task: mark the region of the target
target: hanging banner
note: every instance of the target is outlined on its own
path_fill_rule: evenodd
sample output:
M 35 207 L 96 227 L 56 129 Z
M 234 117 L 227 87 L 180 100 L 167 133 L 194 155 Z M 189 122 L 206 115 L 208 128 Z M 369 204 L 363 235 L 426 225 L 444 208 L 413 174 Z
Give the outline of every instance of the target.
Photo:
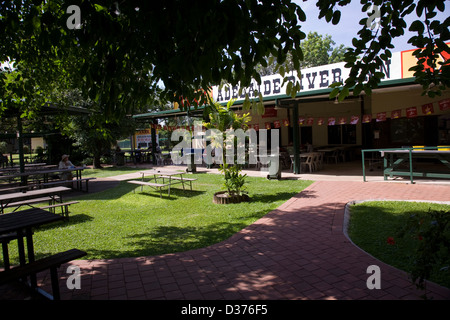
M 434 108 L 432 103 L 427 103 L 429 104 L 422 105 L 422 113 L 426 115 L 429 115 L 434 113 Z
M 379 112 L 381 113 L 377 113 L 376 121 L 379 122 L 386 121 L 386 112 Z
M 328 125 L 331 126 L 331 125 L 335 125 L 336 121 L 337 120 L 333 117 L 329 117 L 328 120 Z
M 290 124 L 289 119 L 284 119 L 283 122 L 284 126 L 288 127 Z
M 441 111 L 445 111 L 450 109 L 450 99 L 445 99 L 438 102 L 439 103 L 439 107 Z
M 346 124 L 347 120 L 346 117 L 340 117 L 338 122 L 341 126 L 342 125 Z
M 409 107 L 411 108 L 407 108 L 406 111 L 407 118 L 412 118 L 417 116 L 417 108 L 415 107 Z
M 275 120 L 274 123 L 274 128 L 280 128 L 281 126 L 281 124 L 279 120 Z
M 364 115 L 363 118 L 362 122 L 365 123 L 370 123 L 372 120 L 372 115 Z
M 356 125 L 359 121 L 359 116 L 351 116 L 351 121 L 349 122 L 353 125 Z
M 277 109 L 274 108 L 276 107 L 267 107 L 269 108 L 265 108 L 264 115 L 262 115 L 262 118 L 272 118 L 277 117 Z
M 313 117 L 309 117 L 307 120 L 307 125 L 313 125 L 314 123 L 314 118 Z
M 323 118 L 319 118 L 317 122 L 318 125 L 323 125 L 324 123 L 324 119 Z
M 397 109 L 399 110 L 395 110 L 391 112 L 391 118 L 393 119 L 397 119 L 401 117 L 401 109 Z
M 272 129 L 271 128 L 271 123 L 270 122 L 266 122 L 265 124 L 265 128 L 268 130 Z
M 304 125 L 305 123 L 305 118 L 303 117 L 299 117 L 298 120 L 298 124 L 300 125 Z

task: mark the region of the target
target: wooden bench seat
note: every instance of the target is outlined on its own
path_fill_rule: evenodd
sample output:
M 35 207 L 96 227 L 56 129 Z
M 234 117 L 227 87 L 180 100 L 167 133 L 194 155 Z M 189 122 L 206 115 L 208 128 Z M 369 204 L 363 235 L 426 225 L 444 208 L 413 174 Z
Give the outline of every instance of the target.
M 8 204 L 7 207 L 20 207 L 24 205 L 29 205 L 44 202 L 48 201 L 50 206 L 52 200 L 50 197 L 39 197 L 41 198 L 37 198 L 19 201 L 11 203 Z M 55 196 L 54 198 L 56 201 L 60 201 L 60 197 L 59 196 Z
M 162 198 L 162 188 L 170 186 L 169 184 L 164 184 L 149 182 L 133 180 L 131 180 L 126 182 L 133 184 L 141 185 L 141 192 L 143 187 L 143 186 L 147 186 L 151 187 L 155 189 L 159 189 L 160 193 L 160 197 Z M 170 194 L 169 192 L 169 196 L 170 198 Z
M 189 178 L 170 176 L 159 176 L 159 178 L 166 178 L 170 179 L 169 178 L 173 180 L 177 180 L 190 181 L 194 181 L 198 180 L 195 178 Z
M 37 185 L 32 184 L 32 185 L 21 186 L 13 187 L 0 188 L 0 193 L 5 194 L 3 193 L 14 192 L 25 190 L 26 191 L 35 187 Z
M 175 180 L 177 180 L 181 182 L 183 186 L 183 190 L 184 188 L 184 184 L 185 182 L 189 183 L 191 191 L 192 189 L 192 182 L 198 180 L 195 178 L 188 178 L 172 176 L 167 176 L 161 175 L 163 176 L 159 176 L 159 178 Z
M 87 178 L 76 179 L 68 180 L 60 180 L 44 183 L 39 184 L 39 186 L 44 187 L 46 187 L 58 185 L 67 185 L 80 182 L 81 191 L 83 191 L 82 184 L 82 182 L 85 182 L 86 187 L 84 191 L 89 192 L 89 181 L 92 180 L 97 179 L 93 177 L 89 177 Z
M 42 207 L 39 208 L 42 209 L 50 209 L 52 210 L 58 207 L 60 207 L 62 216 L 68 218 L 69 214 L 69 210 L 68 209 L 69 205 L 76 204 L 80 202 L 78 201 L 71 201 L 69 202 L 57 203 L 55 204 Z
M 20 266 L 16 267 L 0 272 L 0 285 L 1 285 L 27 277 L 49 269 L 50 269 L 51 281 L 53 297 L 48 297 L 58 301 L 60 298 L 59 285 L 57 269 L 63 264 L 82 257 L 86 255 L 86 252 L 76 249 L 72 249 L 67 251 L 58 253 L 54 255 Z

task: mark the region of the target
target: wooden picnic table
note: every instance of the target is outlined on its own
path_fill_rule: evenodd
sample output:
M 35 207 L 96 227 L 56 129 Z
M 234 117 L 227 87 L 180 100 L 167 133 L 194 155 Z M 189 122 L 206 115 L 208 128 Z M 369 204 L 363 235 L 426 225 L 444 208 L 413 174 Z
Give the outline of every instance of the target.
M 34 163 L 30 164 L 25 164 L 24 169 L 27 171 L 37 170 L 54 168 L 58 166 L 56 165 L 49 165 L 45 163 Z M 0 173 L 16 173 L 20 171 L 20 167 L 16 165 L 16 166 L 1 168 L 0 169 Z
M 62 202 L 62 193 L 72 190 L 67 187 L 51 187 L 53 188 L 48 188 L 32 190 L 24 192 L 19 192 L 4 194 L 0 194 L 0 213 L 3 214 L 5 208 L 14 206 L 31 205 L 31 201 L 28 203 L 24 200 L 38 200 L 46 198 L 52 203 L 49 204 L 55 204 L 57 201 Z M 20 201 L 25 201 L 23 204 L 15 205 Z
M 185 182 L 189 181 L 193 181 L 193 179 L 189 179 L 182 176 L 187 173 L 181 171 L 171 170 L 151 169 L 153 170 L 149 170 L 141 172 L 142 176 L 142 181 L 144 181 L 145 175 L 151 175 L 155 181 L 155 183 L 158 179 L 162 179 L 163 183 L 164 184 L 168 184 L 168 193 L 170 197 L 170 187 L 176 184 L 182 184 L 183 188 L 183 190 L 185 189 L 184 184 Z M 191 184 L 191 188 L 192 190 L 192 186 Z M 165 181 L 168 180 L 168 182 Z
M 11 183 L 15 178 L 19 178 L 26 177 L 28 181 L 28 176 L 42 176 L 44 184 L 49 182 L 49 177 L 53 174 L 68 172 L 72 172 L 75 171 L 75 178 L 77 181 L 77 189 L 81 190 L 81 186 L 82 172 L 86 167 L 73 167 L 75 168 L 61 169 L 57 169 L 59 168 L 54 169 L 40 170 L 27 171 L 22 173 L 16 173 L 8 175 L 0 175 L 0 180 L 7 180 Z
M 132 180 L 127 182 L 136 184 L 141 185 L 141 190 L 144 185 L 152 187 L 159 190 L 161 195 L 161 189 L 167 187 L 168 189 L 168 195 L 170 198 L 170 190 L 172 186 L 178 184 L 182 184 L 184 191 L 185 189 L 185 183 L 189 183 L 192 191 L 192 182 L 198 179 L 190 178 L 186 178 L 182 176 L 186 173 L 182 171 L 169 170 L 163 169 L 153 169 L 151 170 L 141 171 L 142 178 L 141 181 Z M 148 182 L 144 181 L 145 176 L 152 176 L 151 180 L 154 180 L 154 182 Z
M 39 208 L 34 208 L 17 212 L 0 215 L 0 235 L 4 235 L 13 233 L 17 234 L 19 258 L 20 265 L 25 265 L 27 256 L 28 258 L 28 263 L 33 262 L 35 258 L 33 242 L 33 234 L 32 229 L 39 226 L 64 219 L 62 216 Z M 26 238 L 28 255 L 26 256 L 25 254 L 23 238 Z
M 35 259 L 34 245 L 33 240 L 33 229 L 43 225 L 63 220 L 64 217 L 38 208 L 34 208 L 18 212 L 0 215 L 0 238 L 2 245 L 4 264 L 5 268 L 0 273 L 0 285 L 6 283 L 16 280 L 30 278 L 30 282 L 25 282 L 26 285 L 46 297 L 55 300 L 60 300 L 57 268 L 61 265 L 72 260 L 86 255 L 85 252 L 75 249 L 49 256 L 39 260 Z M 37 284 L 37 274 L 49 268 L 52 285 L 53 296 L 39 288 Z M 17 240 L 20 266 L 10 267 L 8 243 L 12 240 Z M 27 254 L 25 252 L 24 239 L 26 240 Z

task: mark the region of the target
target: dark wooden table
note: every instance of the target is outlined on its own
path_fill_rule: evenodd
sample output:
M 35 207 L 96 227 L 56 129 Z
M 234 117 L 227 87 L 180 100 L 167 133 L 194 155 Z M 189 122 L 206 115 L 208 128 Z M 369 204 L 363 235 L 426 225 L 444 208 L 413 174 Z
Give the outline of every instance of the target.
M 0 194 L 0 213 L 3 213 L 5 208 L 6 208 L 16 201 L 18 201 L 36 198 L 43 197 L 47 197 L 55 203 L 57 195 L 62 203 L 62 193 L 64 192 L 71 191 L 71 189 L 66 187 L 54 187 L 52 188 L 48 188 L 32 190 L 25 192 L 19 192 L 4 194 Z
M 15 233 L 17 233 L 17 238 L 20 266 L 26 265 L 28 257 L 28 263 L 35 261 L 35 257 L 33 239 L 33 228 L 54 222 L 63 220 L 64 218 L 60 215 L 55 214 L 42 209 L 35 208 L 26 210 L 0 215 L 0 235 Z M 31 278 L 32 285 L 36 286 L 36 279 L 35 276 Z M 27 249 L 27 256 L 25 253 L 24 238 L 26 239 Z
M 82 171 L 87 168 L 83 167 L 74 167 L 72 168 L 64 169 L 60 169 L 56 168 L 54 169 L 40 170 L 28 171 L 20 173 L 15 173 L 7 175 L 0 175 L 0 180 L 7 180 L 11 182 L 16 178 L 20 178 L 25 177 L 26 180 L 28 180 L 28 177 L 35 176 L 41 176 L 44 183 L 49 182 L 49 177 L 53 174 L 58 174 L 66 172 L 75 172 L 75 177 L 77 180 L 82 178 Z M 82 187 L 77 184 L 77 189 Z

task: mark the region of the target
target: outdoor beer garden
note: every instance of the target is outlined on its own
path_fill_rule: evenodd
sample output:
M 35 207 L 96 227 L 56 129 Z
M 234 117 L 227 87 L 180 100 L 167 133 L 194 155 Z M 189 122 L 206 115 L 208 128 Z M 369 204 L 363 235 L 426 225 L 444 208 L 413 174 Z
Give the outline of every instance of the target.
M 254 21 L 259 31 L 249 31 L 252 35 L 273 34 L 284 45 L 270 54 L 286 64 L 259 61 L 259 46 L 269 45 L 261 39 L 248 45 L 258 52 L 253 58 L 233 52 L 235 37 L 222 32 L 240 32 L 240 28 L 224 29 L 211 21 L 209 25 L 227 43 L 225 47 L 206 34 L 204 19 L 209 21 L 219 5 L 211 3 L 201 18 L 187 8 L 202 28 L 192 22 L 181 28 L 163 8 L 117 4 L 109 8 L 99 5 L 73 5 L 59 16 L 51 14 L 50 3 L 59 10 L 63 6 L 53 1 L 41 4 L 44 15 L 21 7 L 28 27 L 14 38 L 11 4 L 0 11 L 0 25 L 9 20 L 7 32 L 13 43 L 22 38 L 30 42 L 29 51 L 24 50 L 9 58 L 16 48 L 1 54 L 0 93 L 0 300 L 136 300 L 215 300 L 414 299 L 427 296 L 446 301 L 450 298 L 448 239 L 450 200 L 450 92 L 447 85 L 431 85 L 424 91 L 424 76 L 413 71 L 418 61 L 416 48 L 374 55 L 365 81 L 355 76 L 356 58 L 342 52 L 341 59 L 322 62 L 298 65 L 301 56 L 290 39 L 307 44 L 329 39 L 316 33 L 302 34 L 268 22 Z M 141 25 L 146 22 L 156 29 L 163 16 L 178 26 L 163 37 L 156 37 Z M 48 21 L 60 21 L 64 15 L 67 31 L 76 34 L 69 44 L 65 33 L 52 28 Z M 300 15 L 280 3 L 272 13 L 288 19 L 287 11 Z M 370 266 L 382 265 L 382 287 L 378 286 L 377 272 L 370 278 Z M 78 9 L 99 20 L 92 24 L 78 20 Z M 215 66 L 215 55 L 225 49 L 222 66 Z M 440 50 L 438 61 L 448 62 L 448 50 Z M 147 41 L 141 42 L 126 26 L 132 26 Z M 103 28 L 116 30 L 117 35 L 103 34 Z M 194 29 L 198 39 L 185 43 Z M 136 14 L 136 21 L 129 20 L 130 13 Z M 197 41 L 206 44 L 197 49 Z M 253 6 L 266 6 L 264 1 Z

